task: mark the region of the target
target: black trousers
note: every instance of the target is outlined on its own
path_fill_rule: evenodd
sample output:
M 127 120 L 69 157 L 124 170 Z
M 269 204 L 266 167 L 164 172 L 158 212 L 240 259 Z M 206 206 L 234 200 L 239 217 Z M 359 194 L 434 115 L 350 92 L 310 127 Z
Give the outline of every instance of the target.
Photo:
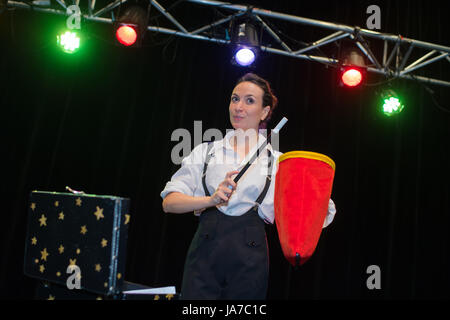
M 241 216 L 234 217 L 223 214 L 216 207 L 205 210 L 200 216 L 200 222 L 189 249 L 185 264 L 180 299 L 186 300 L 235 299 L 242 299 L 261 300 L 266 298 L 269 272 L 269 259 L 267 242 L 263 220 L 259 217 L 256 211 L 251 210 Z

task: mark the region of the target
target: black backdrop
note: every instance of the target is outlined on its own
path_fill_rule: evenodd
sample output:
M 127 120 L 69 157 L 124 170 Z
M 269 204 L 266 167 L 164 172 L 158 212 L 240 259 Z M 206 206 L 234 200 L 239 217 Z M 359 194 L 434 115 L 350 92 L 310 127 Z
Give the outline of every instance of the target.
M 193 134 L 194 120 L 202 120 L 203 132 L 208 128 L 230 129 L 227 107 L 233 83 L 246 70 L 230 65 L 228 47 L 207 42 L 148 34 L 143 49 L 120 48 L 111 44 L 110 25 L 82 23 L 82 30 L 91 36 L 78 55 L 66 55 L 55 49 L 52 33 L 65 18 L 24 11 L 9 11 L 0 16 L 1 140 L 2 169 L 1 196 L 0 293 L 7 298 L 32 298 L 34 281 L 23 276 L 22 270 L 28 195 L 31 190 L 63 191 L 66 185 L 90 193 L 131 197 L 131 221 L 128 245 L 126 280 L 151 286 L 180 285 L 185 254 L 196 227 L 196 218 L 191 215 L 163 214 L 159 193 L 178 166 L 171 163 L 171 150 L 179 142 L 171 141 L 171 133 L 177 128 L 186 128 Z M 314 256 L 298 272 L 292 269 L 282 255 L 275 226 L 267 226 L 271 271 L 268 297 L 272 299 L 322 298 L 448 298 L 450 258 L 448 226 L 450 222 L 449 175 L 449 114 L 438 109 L 424 86 L 412 81 L 391 81 L 392 86 L 402 93 L 406 103 L 406 109 L 397 118 L 386 118 L 377 111 L 378 103 L 375 93 L 379 86 L 367 86 L 351 91 L 338 87 L 334 71 L 318 63 L 267 54 L 260 58 L 254 71 L 270 80 L 280 101 L 272 123 L 286 116 L 289 120 L 280 137 L 280 151 L 306 150 L 324 153 L 333 158 L 337 165 L 332 196 L 338 211 L 334 222 L 324 230 Z M 367 5 L 379 4 L 382 15 L 382 31 L 449 46 L 449 23 L 442 3 L 426 1 L 336 1 L 323 5 L 298 1 L 259 1 L 250 3 L 270 10 L 365 27 Z M 294 28 L 282 23 L 284 33 L 308 42 L 325 35 L 299 26 Z M 369 265 L 379 265 L 381 272 L 381 290 L 368 290 L 366 269 Z M 430 86 L 441 106 L 450 107 L 449 88 Z M 442 67 L 430 66 L 438 77 L 448 76 L 448 64 Z M 374 83 L 384 79 L 371 75 L 367 81 Z M 173 10 L 186 10 L 183 3 Z M 192 21 L 202 18 L 190 15 Z M 174 2 L 160 1 L 167 6 Z

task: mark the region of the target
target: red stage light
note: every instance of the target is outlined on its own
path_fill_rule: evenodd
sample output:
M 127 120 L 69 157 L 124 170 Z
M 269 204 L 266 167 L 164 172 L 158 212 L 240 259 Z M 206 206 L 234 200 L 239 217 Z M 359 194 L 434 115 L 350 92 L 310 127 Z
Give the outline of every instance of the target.
M 118 41 L 122 44 L 126 46 L 130 46 L 134 44 L 136 42 L 137 38 L 137 34 L 136 30 L 132 27 L 128 25 L 122 25 L 117 29 L 116 33 L 116 37 Z
M 358 86 L 362 81 L 363 80 L 363 76 L 361 71 L 355 68 L 347 68 L 342 74 L 341 79 L 343 83 L 347 86 L 352 87 Z

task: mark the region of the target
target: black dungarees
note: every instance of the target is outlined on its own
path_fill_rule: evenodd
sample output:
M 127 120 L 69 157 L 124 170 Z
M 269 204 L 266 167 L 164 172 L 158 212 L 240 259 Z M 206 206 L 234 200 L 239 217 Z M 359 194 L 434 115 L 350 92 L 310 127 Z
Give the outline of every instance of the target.
M 229 216 L 224 214 L 215 207 L 209 208 L 202 212 L 199 218 L 199 225 L 188 251 L 185 264 L 180 299 L 184 300 L 235 299 L 256 299 L 260 300 L 266 298 L 269 270 L 269 260 L 268 249 L 265 231 L 265 224 L 258 214 L 258 206 L 263 200 L 270 185 L 273 157 L 268 149 L 269 156 L 268 171 L 264 188 L 256 201 L 257 204 L 241 216 Z M 211 195 L 206 186 L 205 179 L 208 163 L 212 155 L 209 152 L 213 143 L 209 144 L 204 166 L 202 181 L 206 197 Z

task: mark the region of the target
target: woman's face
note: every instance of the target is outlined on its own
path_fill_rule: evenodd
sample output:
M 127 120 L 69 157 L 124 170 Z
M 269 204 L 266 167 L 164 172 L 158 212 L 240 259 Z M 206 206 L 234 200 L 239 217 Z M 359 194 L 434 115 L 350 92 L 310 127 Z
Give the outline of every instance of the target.
M 263 107 L 263 90 L 258 86 L 250 82 L 240 82 L 234 89 L 232 93 L 229 107 L 230 119 L 232 125 L 234 129 L 244 129 L 242 130 L 253 129 L 258 131 L 260 121 L 264 120 L 270 110 L 270 106 Z

